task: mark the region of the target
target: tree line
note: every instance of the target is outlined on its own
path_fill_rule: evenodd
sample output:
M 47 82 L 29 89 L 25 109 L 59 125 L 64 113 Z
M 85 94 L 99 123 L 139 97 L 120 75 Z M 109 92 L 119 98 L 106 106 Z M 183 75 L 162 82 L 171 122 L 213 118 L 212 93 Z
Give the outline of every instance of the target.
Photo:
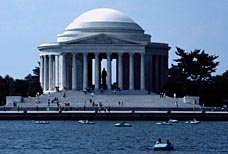
M 34 97 L 39 92 L 41 95 L 42 93 L 42 89 L 39 82 L 39 67 L 35 67 L 35 69 L 33 69 L 33 75 L 30 74 L 28 75 L 23 79 L 14 79 L 8 75 L 7 75 L 4 77 L 0 76 L 0 105 L 5 105 L 6 101 L 6 96 L 18 96 L 27 97 L 29 96 Z
M 175 52 L 178 58 L 173 60 L 177 63 L 172 65 L 169 71 L 168 81 L 163 90 L 170 96 L 175 92 L 178 97 L 191 96 L 199 96 L 201 105 L 210 106 L 221 106 L 226 104 L 226 99 L 228 99 L 228 71 L 220 75 L 213 76 L 212 73 L 216 72 L 216 68 L 219 64 L 219 62 L 216 62 L 218 56 L 210 55 L 203 50 L 196 49 L 192 51 L 188 52 L 182 49 L 177 47 Z

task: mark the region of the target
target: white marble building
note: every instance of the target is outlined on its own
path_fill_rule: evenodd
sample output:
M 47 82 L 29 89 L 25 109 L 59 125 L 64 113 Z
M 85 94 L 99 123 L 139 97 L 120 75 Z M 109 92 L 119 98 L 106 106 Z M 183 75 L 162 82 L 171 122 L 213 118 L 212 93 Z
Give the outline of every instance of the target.
M 81 15 L 68 25 L 62 34 L 57 35 L 57 42 L 41 44 L 38 48 L 40 51 L 40 83 L 45 93 L 55 91 L 57 86 L 61 90 L 65 89 L 72 90 L 81 90 L 88 87 L 92 87 L 96 90 L 101 89 L 101 59 L 107 59 L 107 89 L 111 89 L 113 83 L 112 78 L 112 67 L 111 63 L 115 58 L 116 62 L 115 68 L 116 83 L 119 89 L 124 90 L 148 90 L 158 92 L 162 89 L 167 80 L 168 74 L 168 52 L 170 48 L 168 44 L 151 42 L 151 37 L 149 34 L 145 34 L 142 28 L 130 18 L 121 12 L 112 9 L 102 8 L 89 11 Z M 94 78 L 94 83 L 91 79 Z

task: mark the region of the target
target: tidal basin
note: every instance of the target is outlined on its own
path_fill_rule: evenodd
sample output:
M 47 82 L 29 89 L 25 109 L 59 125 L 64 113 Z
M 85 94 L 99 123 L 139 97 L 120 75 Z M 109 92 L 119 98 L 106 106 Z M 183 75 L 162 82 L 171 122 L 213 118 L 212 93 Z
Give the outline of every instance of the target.
M 208 122 L 204 121 L 196 125 L 186 124 L 184 120 L 169 126 L 163 125 L 156 125 L 156 121 L 127 121 L 133 125 L 129 128 L 118 128 L 113 125 L 120 121 L 95 121 L 95 125 L 83 125 L 75 121 L 49 121 L 51 124 L 43 125 L 37 125 L 31 120 L 25 121 L 0 121 L 1 138 L 0 147 L 0 152 L 6 154 L 12 153 L 17 154 L 48 154 L 52 153 L 59 154 L 91 153 L 92 154 L 108 153 L 113 154 L 117 153 L 120 154 L 131 153 L 135 154 L 162 153 L 153 151 L 153 146 L 156 140 L 160 137 L 164 143 L 168 138 L 174 145 L 175 150 L 166 153 L 182 154 L 184 153 L 191 154 L 200 153 L 204 154 L 211 153 L 216 154 L 227 153 L 228 149 L 227 144 L 228 144 L 226 131 L 228 126 L 228 122 Z

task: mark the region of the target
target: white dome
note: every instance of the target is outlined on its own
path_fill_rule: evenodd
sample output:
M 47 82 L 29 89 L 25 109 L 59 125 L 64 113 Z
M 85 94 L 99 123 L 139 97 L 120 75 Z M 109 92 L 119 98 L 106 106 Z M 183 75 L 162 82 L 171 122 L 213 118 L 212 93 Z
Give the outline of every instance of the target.
M 63 33 L 58 35 L 57 42 L 65 42 L 75 40 L 81 38 L 87 37 L 100 34 L 104 34 L 115 35 L 122 38 L 131 39 L 141 41 L 148 40 L 148 39 L 147 35 L 145 38 L 144 30 L 136 23 L 133 20 L 123 13 L 119 11 L 113 9 L 105 8 L 101 8 L 92 10 L 89 11 L 84 13 L 78 17 L 71 23 L 67 26 Z
M 78 27 L 82 27 L 79 25 L 83 23 L 94 22 L 116 22 L 131 23 L 135 23 L 134 21 L 127 16 L 121 12 L 116 10 L 105 8 L 99 8 L 101 9 L 96 9 L 88 11 L 89 12 L 84 13 L 74 20 L 65 30 L 74 29 Z

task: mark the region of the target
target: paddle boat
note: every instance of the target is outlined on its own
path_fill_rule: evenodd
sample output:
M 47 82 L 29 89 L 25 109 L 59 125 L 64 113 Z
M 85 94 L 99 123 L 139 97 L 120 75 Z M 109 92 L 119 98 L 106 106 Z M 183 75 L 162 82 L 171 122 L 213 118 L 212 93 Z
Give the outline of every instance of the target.
M 170 141 L 168 139 L 166 143 L 162 143 L 161 138 L 159 138 L 156 142 L 156 144 L 154 146 L 154 151 L 161 150 L 173 150 L 174 148 Z
M 179 121 L 174 119 L 170 119 L 166 122 L 173 123 L 177 123 Z
M 171 125 L 173 124 L 167 121 L 165 121 L 156 123 L 158 125 Z
M 47 121 L 42 120 L 38 121 L 35 121 L 35 124 L 49 124 L 49 122 Z
M 79 120 L 78 122 L 82 124 L 95 124 L 95 122 L 88 120 Z
M 199 124 L 201 122 L 199 121 L 198 121 L 195 119 L 191 120 L 186 121 L 187 124 Z
M 172 144 L 168 145 L 170 144 L 162 143 L 156 143 L 154 146 L 154 151 L 163 150 L 173 150 L 174 148 Z
M 115 126 L 118 127 L 132 127 L 132 125 L 125 122 L 119 122 L 121 123 L 116 123 Z

